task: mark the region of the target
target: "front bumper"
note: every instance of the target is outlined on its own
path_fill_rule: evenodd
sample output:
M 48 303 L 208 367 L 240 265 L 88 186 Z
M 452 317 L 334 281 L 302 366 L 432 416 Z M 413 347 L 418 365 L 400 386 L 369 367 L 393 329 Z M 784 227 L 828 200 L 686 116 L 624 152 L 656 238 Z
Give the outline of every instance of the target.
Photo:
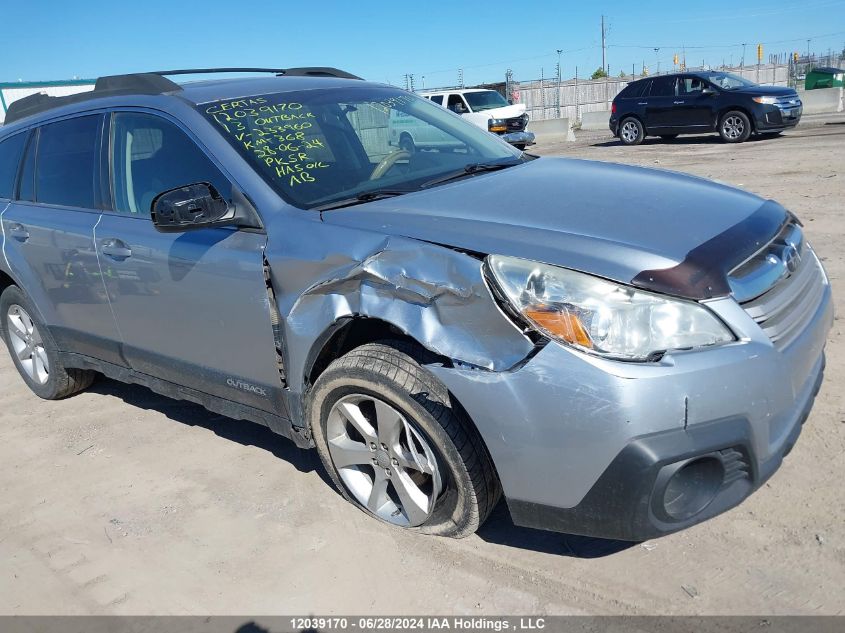
M 505 133 L 499 135 L 500 138 L 513 145 L 531 145 L 535 144 L 535 136 L 532 132 L 524 131 Z
M 763 105 L 755 108 L 754 115 L 754 119 L 755 128 L 758 132 L 763 131 L 777 131 L 795 127 L 800 121 L 803 111 L 803 107 L 799 102 L 798 106 L 786 107 L 779 105 Z
M 505 373 L 459 368 L 431 367 L 466 409 L 478 427 L 493 457 L 514 522 L 518 525 L 586 535 L 636 541 L 667 534 L 702 521 L 737 505 L 757 488 L 777 469 L 797 438 L 821 382 L 824 344 L 833 319 L 830 289 L 827 285 L 817 311 L 802 333 L 786 348 L 777 350 L 748 315 L 730 298 L 710 303 L 711 308 L 738 331 L 741 341 L 711 349 L 668 354 L 658 363 L 621 363 L 595 358 L 550 342 L 522 366 Z M 720 463 L 726 477 L 711 502 L 690 516 L 673 517 L 661 510 L 670 476 L 687 461 L 705 457 Z

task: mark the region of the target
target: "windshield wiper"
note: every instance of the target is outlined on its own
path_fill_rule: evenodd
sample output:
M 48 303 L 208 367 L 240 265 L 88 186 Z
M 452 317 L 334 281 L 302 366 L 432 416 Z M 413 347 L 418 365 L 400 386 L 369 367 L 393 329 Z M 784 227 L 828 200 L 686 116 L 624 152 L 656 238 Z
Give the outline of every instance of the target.
M 502 163 L 474 163 L 466 165 L 463 169 L 423 183 L 420 187 L 422 189 L 455 180 L 463 178 L 476 173 L 495 171 L 514 166 L 525 161 L 520 160 Z
M 402 195 L 414 191 L 407 189 L 376 189 L 378 190 L 367 191 L 359 194 L 353 197 L 342 199 L 319 206 L 314 207 L 314 210 L 323 211 L 337 209 L 386 198 Z

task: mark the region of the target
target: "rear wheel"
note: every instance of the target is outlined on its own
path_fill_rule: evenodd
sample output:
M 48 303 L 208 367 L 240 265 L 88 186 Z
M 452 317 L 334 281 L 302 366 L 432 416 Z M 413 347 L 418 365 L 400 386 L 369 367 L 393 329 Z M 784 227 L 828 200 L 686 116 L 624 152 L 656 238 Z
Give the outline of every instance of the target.
M 96 376 L 95 372 L 79 369 L 66 369 L 59 359 L 56 345 L 47 327 L 40 322 L 30 300 L 17 286 L 9 286 L 0 297 L 0 324 L 6 344 L 16 368 L 26 384 L 39 397 L 49 400 L 55 400 L 65 398 L 90 386 Z
M 752 131 L 750 121 L 746 114 L 740 111 L 730 111 L 722 116 L 719 125 L 719 131 L 720 135 L 725 142 L 732 143 L 737 143 L 746 141 L 749 137 Z
M 471 534 L 484 522 L 500 497 L 501 491 L 492 461 L 477 431 L 463 412 L 452 400 L 448 390 L 421 365 L 426 354 L 397 341 L 364 345 L 335 360 L 317 380 L 309 397 L 307 414 L 319 455 L 334 483 L 346 499 L 377 519 L 396 526 L 425 533 L 458 538 Z
M 622 120 L 620 124 L 618 136 L 622 143 L 626 145 L 636 145 L 641 143 L 644 137 L 644 129 L 641 122 L 638 119 L 631 117 Z

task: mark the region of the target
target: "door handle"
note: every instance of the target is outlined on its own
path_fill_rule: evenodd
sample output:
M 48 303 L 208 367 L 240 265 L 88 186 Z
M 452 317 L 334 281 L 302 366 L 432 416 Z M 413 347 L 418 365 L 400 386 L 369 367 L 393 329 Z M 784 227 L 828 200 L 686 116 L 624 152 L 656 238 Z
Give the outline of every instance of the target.
M 126 243 L 119 239 L 115 238 L 108 238 L 101 241 L 101 252 L 108 257 L 121 261 L 132 256 L 132 251 Z
M 683 100 L 677 100 L 672 102 L 676 105 L 680 104 L 684 104 L 686 102 Z
M 637 105 L 644 106 L 649 104 L 646 102 L 639 102 Z
M 23 242 L 27 241 L 30 237 L 30 235 L 26 228 L 20 223 L 13 223 L 9 225 L 9 234 L 15 239 L 19 241 Z

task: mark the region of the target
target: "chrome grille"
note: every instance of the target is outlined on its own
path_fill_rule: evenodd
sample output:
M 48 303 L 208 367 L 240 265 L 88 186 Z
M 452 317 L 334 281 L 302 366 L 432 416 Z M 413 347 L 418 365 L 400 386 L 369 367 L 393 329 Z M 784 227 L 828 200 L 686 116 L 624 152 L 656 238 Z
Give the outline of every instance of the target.
M 799 97 L 797 94 L 777 97 L 777 105 L 783 108 L 788 108 L 797 107 L 803 104 L 802 103 Z
M 785 348 L 800 334 L 816 312 L 823 297 L 826 285 L 820 263 L 811 248 L 802 240 L 797 249 L 800 260 L 795 266 L 786 268 L 785 274 L 766 291 L 755 298 L 742 302 L 742 307 L 755 320 L 778 349 Z

